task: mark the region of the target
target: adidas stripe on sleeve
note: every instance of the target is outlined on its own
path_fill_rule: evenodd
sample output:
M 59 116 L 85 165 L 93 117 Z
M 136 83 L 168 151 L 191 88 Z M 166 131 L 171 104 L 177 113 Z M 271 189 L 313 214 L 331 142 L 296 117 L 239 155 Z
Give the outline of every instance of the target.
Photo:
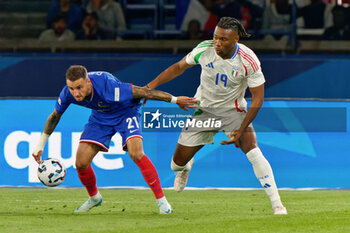
M 186 57 L 186 63 L 190 65 L 195 65 L 199 63 L 199 59 L 204 52 L 205 54 L 206 49 L 209 47 L 214 47 L 214 43 L 213 40 L 206 40 L 197 45 Z

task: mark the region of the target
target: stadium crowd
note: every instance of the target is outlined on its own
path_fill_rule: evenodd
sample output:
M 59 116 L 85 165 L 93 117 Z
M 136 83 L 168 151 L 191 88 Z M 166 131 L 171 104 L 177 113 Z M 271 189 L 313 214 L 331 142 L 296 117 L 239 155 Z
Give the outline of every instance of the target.
M 36 40 L 40 38 L 37 42 L 41 45 L 53 44 L 58 41 L 92 40 L 131 40 L 135 39 L 149 41 L 162 39 L 171 40 L 200 40 L 211 39 L 215 25 L 222 16 L 227 16 L 236 18 L 242 22 L 248 32 L 253 35 L 250 40 L 265 44 L 273 41 L 294 43 L 299 39 L 304 41 L 327 40 L 350 40 L 350 19 L 350 0 L 293 0 L 252 0 L 44 0 L 22 1 L 0 0 L 0 39 L 7 40 L 19 39 Z
M 265 1 L 251 0 L 189 0 L 199 2 L 204 6 L 201 10 L 206 11 L 215 17 L 210 18 L 213 21 L 209 26 L 201 25 L 201 20 L 193 16 L 191 20 L 187 23 L 185 30 L 173 37 L 175 39 L 210 39 L 216 24 L 221 17 L 228 16 L 240 19 L 246 30 L 254 32 L 254 39 L 277 40 L 288 40 L 294 23 L 297 27 L 297 34 L 299 38 L 304 39 L 345 40 L 350 40 L 350 7 L 320 0 L 303 0 L 297 1 L 297 5 L 293 12 L 293 2 L 286 0 L 269 0 Z M 139 6 L 150 1 L 142 0 L 125 1 L 107 0 L 85 0 L 81 1 L 65 0 L 53 0 L 51 5 L 48 10 L 46 20 L 47 29 L 42 32 L 39 38 L 42 41 L 54 41 L 91 40 L 122 39 L 135 39 L 131 36 L 125 36 L 132 28 L 132 22 L 126 18 L 127 12 L 126 4 L 139 4 Z M 174 17 L 178 18 L 180 14 L 175 1 L 168 1 L 174 5 L 176 13 Z

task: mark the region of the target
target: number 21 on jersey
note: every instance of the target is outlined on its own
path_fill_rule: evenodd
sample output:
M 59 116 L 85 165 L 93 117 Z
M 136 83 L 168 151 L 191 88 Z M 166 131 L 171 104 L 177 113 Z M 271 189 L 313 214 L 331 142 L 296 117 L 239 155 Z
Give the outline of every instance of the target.
M 129 130 L 134 128 L 136 128 L 134 127 L 139 128 L 139 124 L 137 119 L 134 115 L 134 117 L 130 118 L 132 117 L 126 119 L 126 121 L 128 124 L 128 128 Z
M 226 74 L 222 74 L 218 73 L 216 75 L 216 79 L 215 84 L 218 85 L 219 85 L 219 82 L 221 86 L 221 84 L 222 82 L 225 88 L 227 85 L 228 76 Z

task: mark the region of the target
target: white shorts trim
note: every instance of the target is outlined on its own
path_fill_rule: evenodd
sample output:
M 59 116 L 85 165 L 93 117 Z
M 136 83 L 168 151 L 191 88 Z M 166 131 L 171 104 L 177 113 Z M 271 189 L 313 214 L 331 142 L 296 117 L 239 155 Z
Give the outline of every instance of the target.
M 108 150 L 108 148 L 106 146 L 99 142 L 92 140 L 88 140 L 84 139 L 79 141 L 80 143 L 82 142 L 94 144 L 100 146 L 102 149 L 102 151 L 107 152 Z

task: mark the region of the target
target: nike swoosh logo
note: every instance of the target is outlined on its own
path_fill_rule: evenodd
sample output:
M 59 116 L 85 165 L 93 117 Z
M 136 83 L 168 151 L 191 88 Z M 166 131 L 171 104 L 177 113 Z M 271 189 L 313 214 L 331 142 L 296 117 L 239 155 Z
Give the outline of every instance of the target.
M 138 130 L 139 129 L 134 129 L 136 130 L 130 130 L 130 133 L 132 133 Z
M 149 184 L 152 185 L 156 182 L 156 181 L 156 180 L 151 183 Z

